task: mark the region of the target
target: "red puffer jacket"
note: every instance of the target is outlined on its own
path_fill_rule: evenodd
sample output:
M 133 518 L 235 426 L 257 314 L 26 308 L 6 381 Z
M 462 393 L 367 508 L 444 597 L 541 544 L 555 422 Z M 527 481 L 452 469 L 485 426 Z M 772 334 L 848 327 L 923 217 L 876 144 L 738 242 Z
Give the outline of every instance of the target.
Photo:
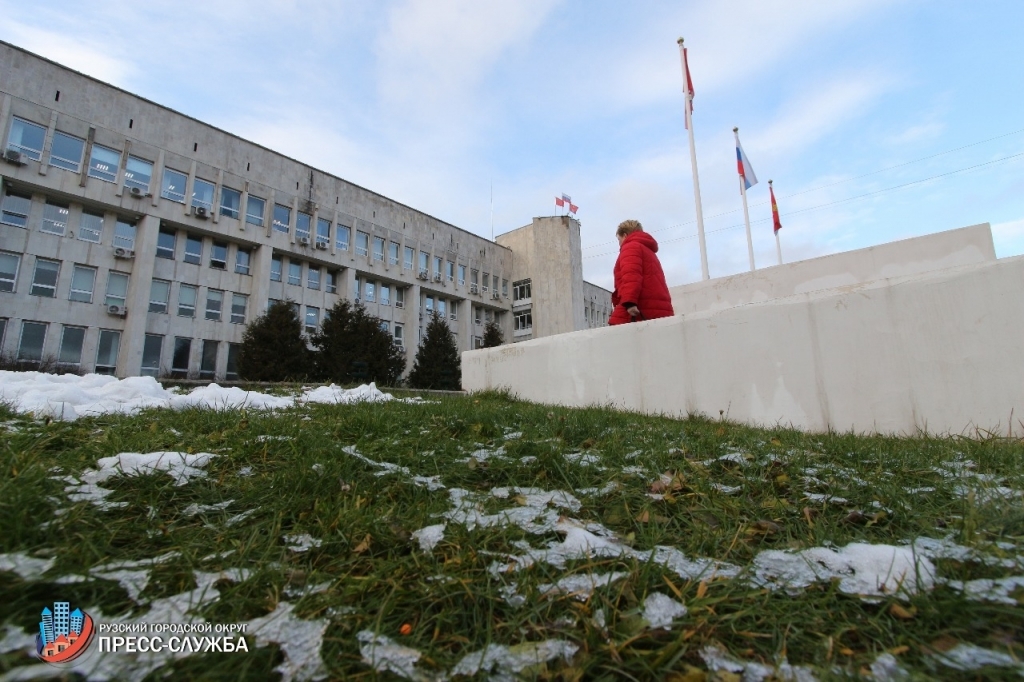
M 674 314 L 670 296 L 663 271 L 656 254 L 658 247 L 656 240 L 647 232 L 638 231 L 630 234 L 624 239 L 613 271 L 615 290 L 612 295 L 613 311 L 609 319 L 610 326 L 632 321 L 627 309 L 630 304 L 635 304 L 639 309 L 641 314 L 636 320 L 647 320 L 670 316 Z

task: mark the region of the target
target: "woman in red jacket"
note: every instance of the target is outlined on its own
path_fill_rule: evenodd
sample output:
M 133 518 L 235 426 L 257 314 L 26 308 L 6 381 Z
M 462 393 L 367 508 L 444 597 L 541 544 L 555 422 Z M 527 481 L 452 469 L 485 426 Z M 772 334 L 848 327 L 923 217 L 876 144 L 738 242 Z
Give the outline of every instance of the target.
M 656 254 L 658 247 L 656 240 L 642 229 L 642 225 L 637 220 L 626 220 L 618 226 L 616 233 L 620 246 L 620 252 L 614 267 L 614 291 L 612 295 L 613 311 L 609 319 L 609 325 L 672 316 L 674 312 L 664 274 Z

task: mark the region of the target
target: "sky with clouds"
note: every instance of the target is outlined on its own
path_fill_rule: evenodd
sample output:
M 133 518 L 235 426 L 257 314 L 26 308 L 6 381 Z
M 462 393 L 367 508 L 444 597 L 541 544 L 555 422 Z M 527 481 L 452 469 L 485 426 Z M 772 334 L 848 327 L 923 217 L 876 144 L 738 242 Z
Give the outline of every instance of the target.
M 0 0 L 0 38 L 325 170 L 487 238 L 559 212 L 553 197 L 570 193 L 582 224 L 585 278 L 609 288 L 616 249 L 613 230 L 622 219 L 638 218 L 657 239 L 670 286 L 698 280 L 701 276 L 677 37 L 685 36 L 695 90 L 694 127 L 711 277 L 748 269 L 732 129 L 739 125 L 741 140 L 760 182 L 748 192 L 757 267 L 776 264 L 766 180 L 773 178 L 784 227 L 780 234 L 784 259 L 791 261 L 989 221 L 999 257 L 1024 254 L 1024 89 L 1016 86 L 1024 59 L 1024 2 L 947 0 L 686 0 L 619 3 L 578 0 L 154 0 L 146 3 Z

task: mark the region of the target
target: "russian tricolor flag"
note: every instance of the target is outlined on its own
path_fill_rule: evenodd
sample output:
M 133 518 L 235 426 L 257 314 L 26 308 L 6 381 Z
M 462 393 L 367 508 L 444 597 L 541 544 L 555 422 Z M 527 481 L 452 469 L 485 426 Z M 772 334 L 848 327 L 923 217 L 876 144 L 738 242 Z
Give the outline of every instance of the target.
M 742 148 L 737 133 L 736 140 L 736 149 L 738 173 L 743 180 L 745 189 L 749 189 L 758 182 L 756 176 L 752 167 Z

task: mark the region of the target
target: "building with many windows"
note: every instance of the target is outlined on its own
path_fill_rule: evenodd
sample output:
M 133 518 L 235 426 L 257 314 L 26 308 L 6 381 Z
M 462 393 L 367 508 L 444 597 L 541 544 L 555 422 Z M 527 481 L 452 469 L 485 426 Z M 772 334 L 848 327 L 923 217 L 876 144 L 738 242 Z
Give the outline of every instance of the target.
M 463 350 L 478 346 L 487 320 L 497 320 L 509 341 L 600 325 L 610 311 L 609 292 L 582 281 L 578 222 L 567 218 L 544 218 L 500 238 L 496 243 L 261 146 L 0 41 L 0 130 L 4 144 L 0 170 L 0 353 L 28 363 L 50 360 L 96 373 L 234 379 L 243 328 L 274 300 L 292 300 L 307 332 L 313 333 L 340 296 L 360 301 L 407 350 L 408 368 L 431 313 L 446 318 Z M 519 254 L 513 236 L 526 230 L 543 234 L 548 246 Z M 527 314 L 513 296 L 525 283 L 534 293 Z M 567 285 L 571 291 L 572 316 L 561 311 Z M 563 226 L 561 235 L 547 224 Z

